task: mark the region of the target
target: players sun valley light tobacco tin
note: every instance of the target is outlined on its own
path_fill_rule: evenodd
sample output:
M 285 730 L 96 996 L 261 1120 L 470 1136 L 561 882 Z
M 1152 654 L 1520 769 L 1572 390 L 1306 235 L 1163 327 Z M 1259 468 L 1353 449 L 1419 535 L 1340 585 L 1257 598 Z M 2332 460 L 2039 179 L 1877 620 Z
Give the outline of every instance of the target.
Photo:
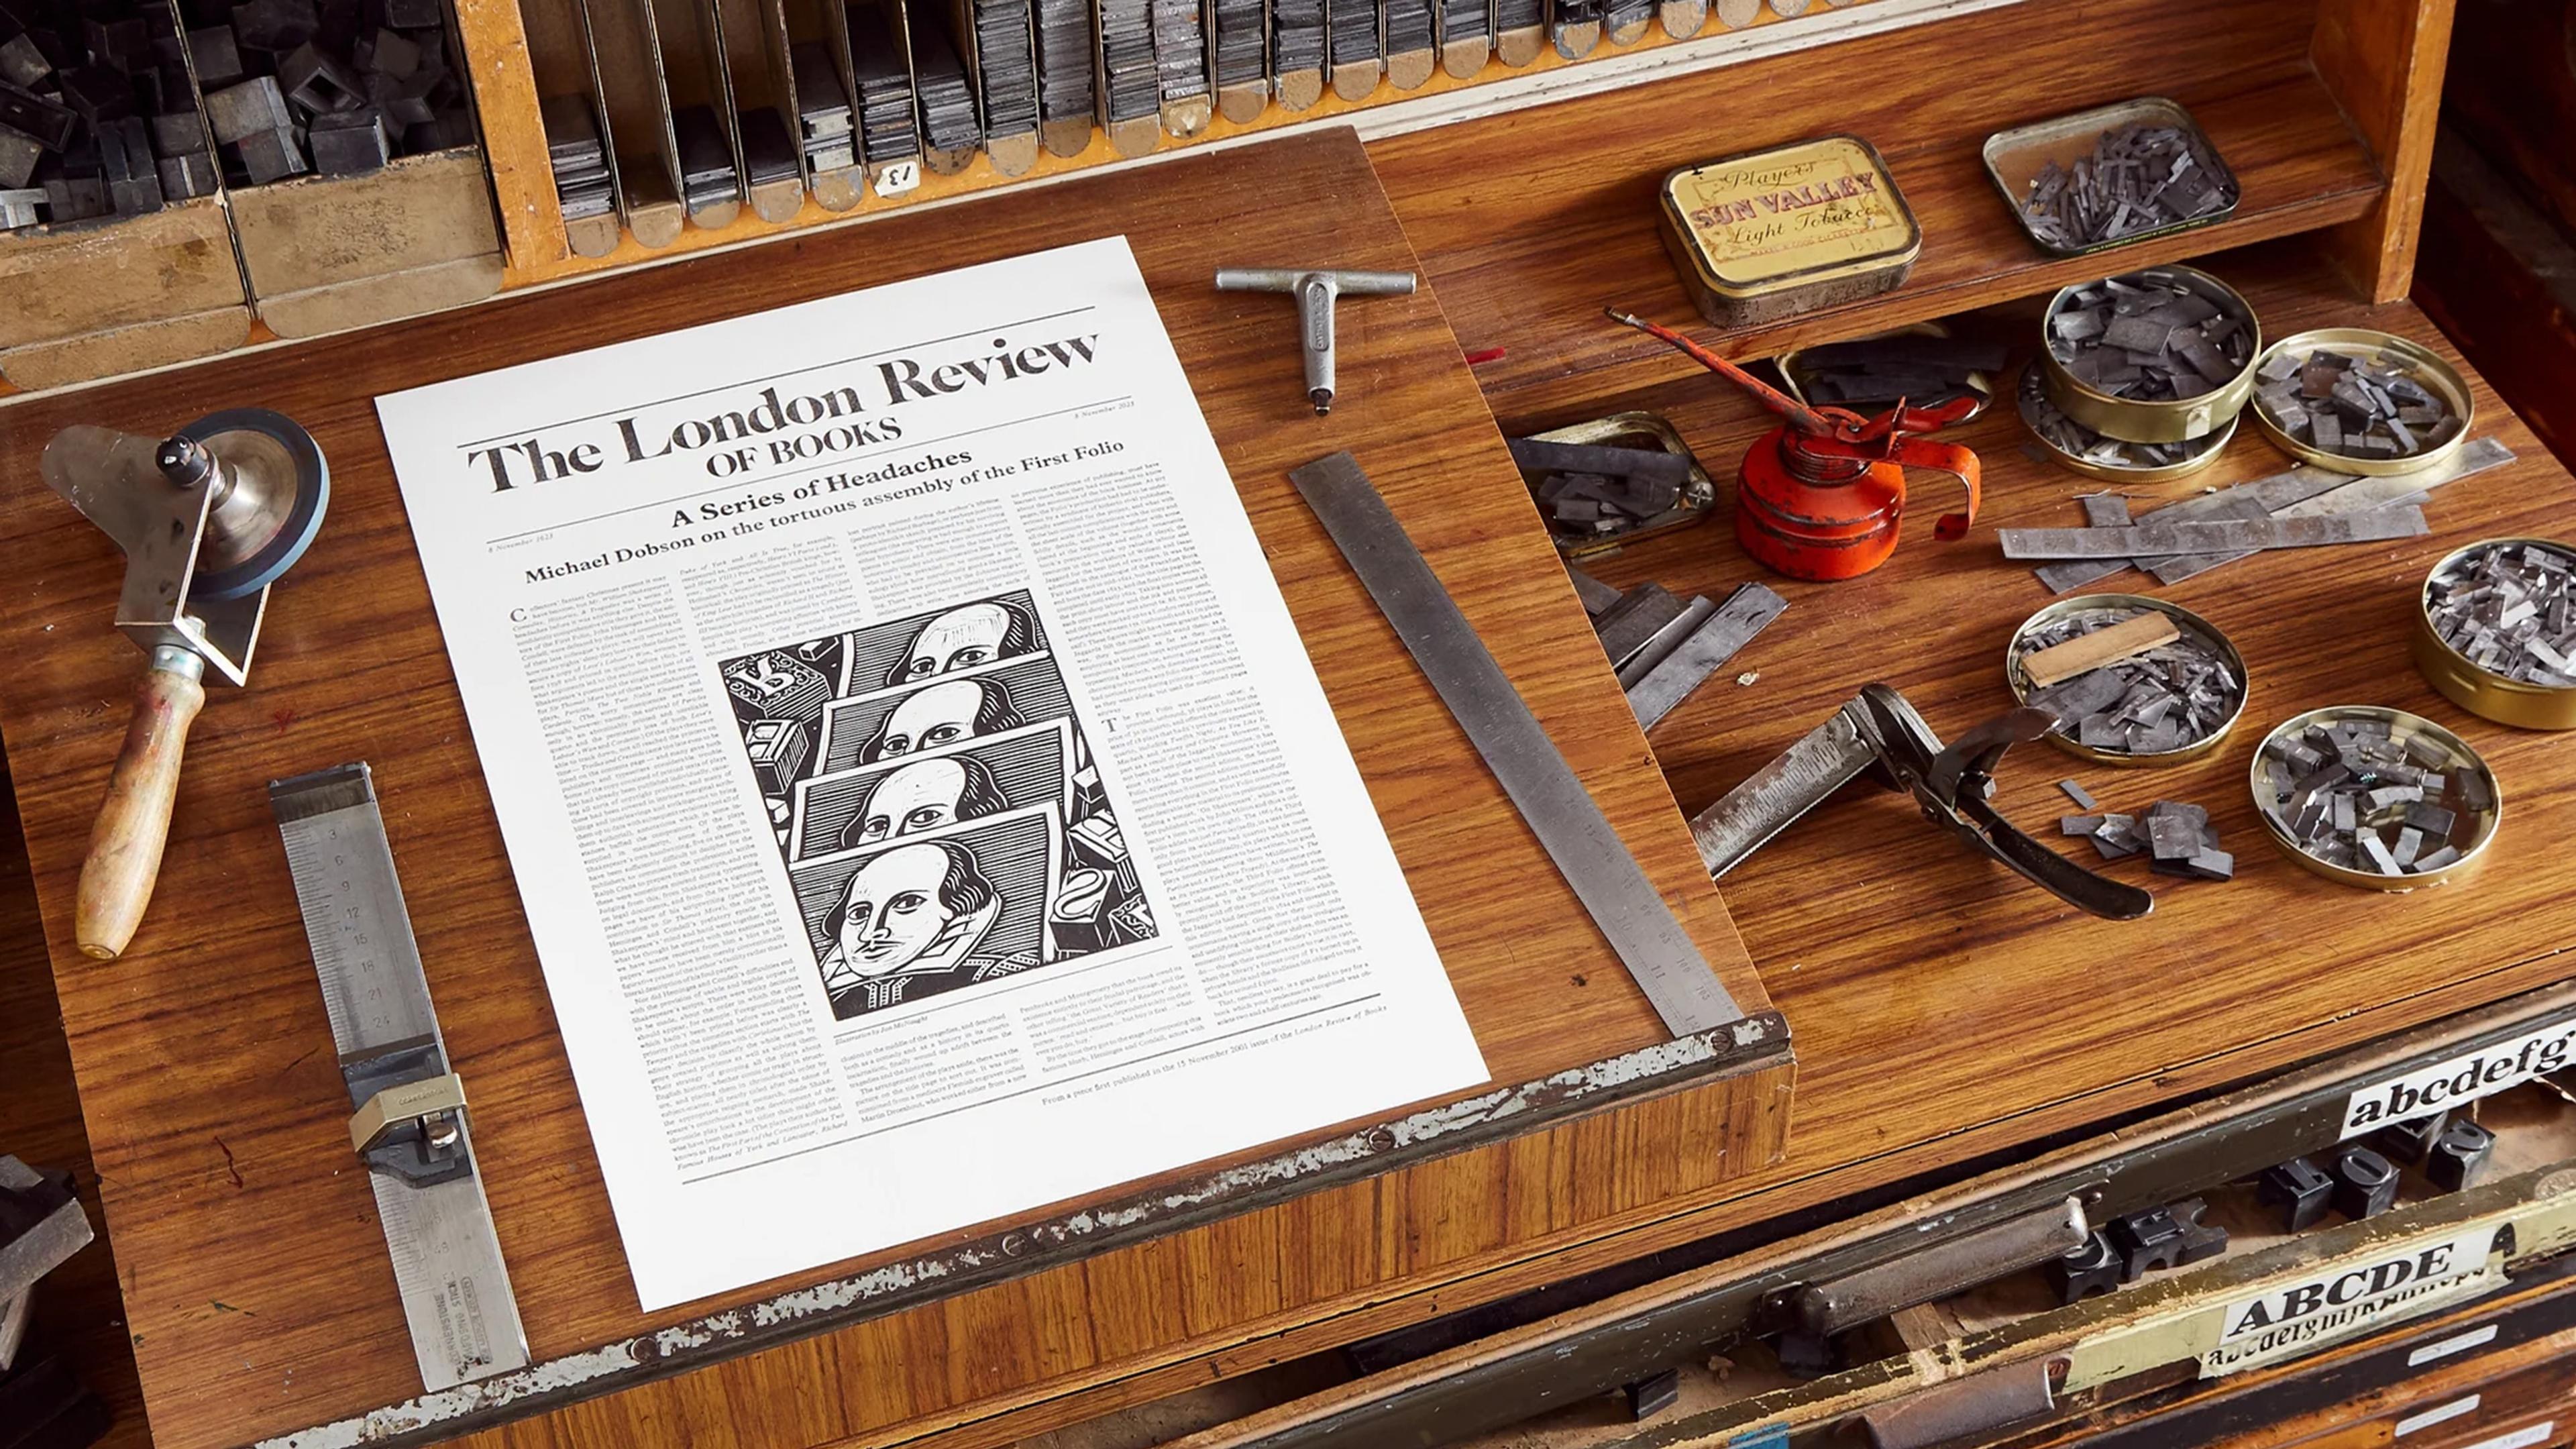
M 1851 302 L 1901 285 L 1921 248 L 1920 228 L 1878 152 L 1860 137 L 1838 135 L 1677 169 L 1665 176 L 1659 190 L 1664 240 L 1703 316 L 1719 327 L 1756 325 L 1801 312 Z

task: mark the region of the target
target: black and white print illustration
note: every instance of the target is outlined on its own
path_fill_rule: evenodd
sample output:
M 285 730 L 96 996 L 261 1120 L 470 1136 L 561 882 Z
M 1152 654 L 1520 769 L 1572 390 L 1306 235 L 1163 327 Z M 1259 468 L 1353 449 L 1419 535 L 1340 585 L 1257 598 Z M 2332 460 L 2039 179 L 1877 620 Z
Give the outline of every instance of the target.
M 719 666 L 835 1015 L 842 1019 L 1155 937 L 1154 919 L 1031 596 L 1020 590 L 722 661 Z

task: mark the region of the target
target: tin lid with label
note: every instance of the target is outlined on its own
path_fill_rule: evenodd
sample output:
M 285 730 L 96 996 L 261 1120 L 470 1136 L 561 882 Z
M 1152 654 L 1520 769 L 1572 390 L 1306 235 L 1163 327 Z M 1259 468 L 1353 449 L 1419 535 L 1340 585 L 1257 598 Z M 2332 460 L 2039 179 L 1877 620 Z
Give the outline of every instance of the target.
M 1858 136 L 1836 135 L 1677 169 L 1664 178 L 1660 195 L 1666 224 L 1679 240 L 1702 284 L 1725 297 L 1743 299 L 1864 273 L 1909 266 L 1921 248 L 1920 228 L 1878 152 Z

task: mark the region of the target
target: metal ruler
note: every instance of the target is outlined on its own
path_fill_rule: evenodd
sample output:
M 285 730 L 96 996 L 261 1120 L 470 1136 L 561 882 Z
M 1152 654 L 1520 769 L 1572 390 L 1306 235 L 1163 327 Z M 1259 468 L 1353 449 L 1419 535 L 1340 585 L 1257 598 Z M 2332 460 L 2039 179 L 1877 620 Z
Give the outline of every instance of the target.
M 432 1392 L 529 1364 L 528 1347 L 471 1147 L 461 1085 L 450 1069 L 367 766 L 360 762 L 272 783 L 270 792 L 353 1110 L 352 1144 L 366 1160 L 423 1383 Z
M 1675 1036 L 1693 1035 L 1742 1019 L 1743 1014 L 1458 607 L 1350 453 L 1323 458 L 1290 473 L 1294 482 L 1662 1019 Z

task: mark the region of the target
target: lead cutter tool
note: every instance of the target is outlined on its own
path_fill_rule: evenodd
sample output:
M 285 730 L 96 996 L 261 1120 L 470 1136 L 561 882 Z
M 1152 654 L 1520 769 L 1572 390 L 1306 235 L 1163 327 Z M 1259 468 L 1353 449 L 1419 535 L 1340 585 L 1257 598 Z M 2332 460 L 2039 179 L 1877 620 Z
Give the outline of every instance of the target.
M 2025 706 L 1977 726 L 1946 745 L 1902 695 L 1886 684 L 1872 683 L 1811 732 L 1691 821 L 1693 835 L 1712 877 L 1721 877 L 1789 825 L 1865 771 L 1886 789 L 1911 794 L 1925 819 L 1971 848 L 2005 865 L 2071 904 L 2108 920 L 2142 918 L 2153 909 L 2151 893 L 2086 870 L 2013 826 L 1991 806 L 1994 768 L 2012 744 L 2041 739 L 2060 722 L 2050 711 Z
M 1309 463 L 1289 475 L 1665 1024 L 1678 1037 L 1695 1035 L 1740 1020 L 1744 1015 L 1444 586 L 1353 457 L 1345 451 Z
M 351 1104 L 350 1143 L 368 1169 L 424 1387 L 432 1392 L 528 1365 L 529 1352 L 471 1144 L 463 1083 L 447 1057 L 367 764 L 355 762 L 273 783 L 269 789 Z

